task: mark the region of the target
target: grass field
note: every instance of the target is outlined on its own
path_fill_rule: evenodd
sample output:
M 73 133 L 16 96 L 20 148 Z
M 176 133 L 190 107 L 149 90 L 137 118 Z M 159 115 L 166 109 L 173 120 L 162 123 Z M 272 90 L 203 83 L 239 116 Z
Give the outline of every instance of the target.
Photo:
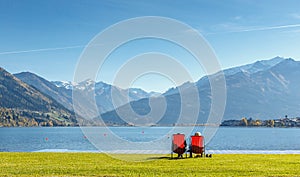
M 213 158 L 198 158 L 176 159 L 169 159 L 169 155 L 119 155 L 120 157 L 133 159 L 138 158 L 148 159 L 148 161 L 140 162 L 130 162 L 113 158 L 105 154 L 97 153 L 14 153 L 4 152 L 0 154 L 0 176 L 300 176 L 300 155 L 248 155 L 244 154 L 228 155 L 213 155 Z

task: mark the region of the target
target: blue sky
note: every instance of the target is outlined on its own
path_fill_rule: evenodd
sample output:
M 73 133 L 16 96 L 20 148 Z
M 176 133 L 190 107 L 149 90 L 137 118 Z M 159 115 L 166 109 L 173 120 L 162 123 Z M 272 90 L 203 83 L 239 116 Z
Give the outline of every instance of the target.
M 279 1 L 275 0 L 267 0 L 261 1 L 257 0 L 191 1 L 183 1 L 171 0 L 161 1 L 157 0 L 151 1 L 132 0 L 128 1 L 107 1 L 55 0 L 33 1 L 0 0 L 0 66 L 13 73 L 24 71 L 31 71 L 49 80 L 73 80 L 73 75 L 79 58 L 84 48 L 93 37 L 111 25 L 126 19 L 143 16 L 160 16 L 172 18 L 183 22 L 198 30 L 214 50 L 222 67 L 227 68 L 253 62 L 257 60 L 268 59 L 278 56 L 290 57 L 300 61 L 300 1 L 296 0 Z M 176 56 L 187 68 L 192 76 L 193 80 L 198 80 L 204 73 L 200 67 L 194 64 L 190 56 L 173 45 L 162 41 L 146 40 L 128 44 L 110 56 L 99 75 L 98 80 L 111 83 L 115 72 L 127 59 L 142 52 L 157 51 Z M 160 76 L 150 75 L 138 79 L 134 86 L 143 88 L 146 90 L 163 91 L 174 85 L 171 81 Z

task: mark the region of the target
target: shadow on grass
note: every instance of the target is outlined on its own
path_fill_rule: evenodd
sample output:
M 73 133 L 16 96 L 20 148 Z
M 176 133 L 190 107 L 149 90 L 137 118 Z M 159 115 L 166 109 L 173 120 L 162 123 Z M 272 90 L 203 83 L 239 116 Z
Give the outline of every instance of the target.
M 173 158 L 169 156 L 163 156 L 161 157 L 150 157 L 146 159 L 149 160 L 163 160 L 161 159 L 170 160 L 182 160 L 187 159 L 189 158 L 173 157 Z

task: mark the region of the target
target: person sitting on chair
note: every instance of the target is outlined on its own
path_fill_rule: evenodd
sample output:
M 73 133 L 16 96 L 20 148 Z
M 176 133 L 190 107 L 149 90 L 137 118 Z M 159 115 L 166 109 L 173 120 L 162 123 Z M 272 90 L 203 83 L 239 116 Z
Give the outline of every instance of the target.
M 184 148 L 185 150 L 183 151 L 186 151 L 187 144 L 185 139 L 184 141 Z M 178 158 L 183 158 L 183 154 L 179 154 L 178 152 Z
M 192 146 L 190 144 L 188 152 L 190 153 L 190 157 L 194 157 L 192 155 Z M 195 132 L 194 136 L 201 136 L 201 133 L 199 132 Z
M 201 136 L 201 133 L 199 132 L 197 132 L 193 135 L 196 136 Z

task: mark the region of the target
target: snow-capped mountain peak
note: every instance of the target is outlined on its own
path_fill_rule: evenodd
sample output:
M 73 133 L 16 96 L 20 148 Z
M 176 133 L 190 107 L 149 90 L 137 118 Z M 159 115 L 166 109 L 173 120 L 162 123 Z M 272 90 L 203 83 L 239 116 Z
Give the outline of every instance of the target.
M 242 72 L 252 74 L 269 69 L 274 66 L 286 59 L 278 56 L 269 60 L 261 60 L 251 64 L 248 64 L 232 68 L 228 69 L 226 69 L 223 71 L 226 76 L 233 75 L 242 71 Z
M 77 83 L 69 81 L 52 81 L 53 84 L 58 87 L 62 87 L 69 90 L 72 89 L 73 89 L 73 87 L 77 85 Z

